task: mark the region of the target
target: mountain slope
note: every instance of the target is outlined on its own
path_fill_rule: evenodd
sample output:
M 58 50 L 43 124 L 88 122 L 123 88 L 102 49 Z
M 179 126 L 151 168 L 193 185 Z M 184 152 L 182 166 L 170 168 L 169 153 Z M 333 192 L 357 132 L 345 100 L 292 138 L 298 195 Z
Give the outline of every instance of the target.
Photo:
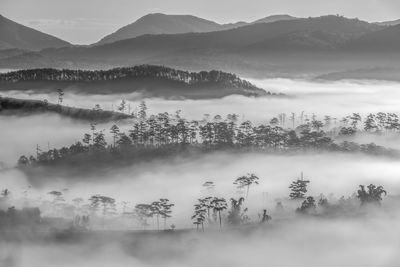
M 150 34 L 173 34 L 193 32 L 208 32 L 220 30 L 222 26 L 214 22 L 189 15 L 167 15 L 158 13 L 156 14 L 149 14 L 142 17 L 133 23 L 121 28 L 115 32 L 101 39 L 96 45 L 99 45 L 136 37 L 141 35 Z
M 282 15 L 273 15 L 257 20 L 253 22 L 252 23 L 252 24 L 259 23 L 270 23 L 280 21 L 288 20 L 292 20 L 299 19 L 295 17 L 288 15 L 284 14 Z
M 358 20 L 354 20 L 333 16 L 316 18 L 281 21 L 270 23 L 258 23 L 224 31 L 201 33 L 193 33 L 170 35 L 145 35 L 100 46 L 93 47 L 79 51 L 75 50 L 53 51 L 47 54 L 51 56 L 63 54 L 68 57 L 71 56 L 79 60 L 78 55 L 83 58 L 92 58 L 108 60 L 142 60 L 151 57 L 174 53 L 183 54 L 189 56 L 194 53 L 215 53 L 219 54 L 229 52 L 239 53 L 240 52 L 248 52 L 253 53 L 254 46 L 260 44 L 259 48 L 264 48 L 263 44 L 287 36 L 295 34 L 299 35 L 320 32 L 322 37 L 334 47 L 339 43 L 343 43 L 351 39 L 359 37 L 366 33 L 381 29 L 381 26 L 379 26 Z M 269 47 L 265 47 L 265 51 L 273 51 Z M 279 48 L 279 44 L 275 47 Z
M 316 18 L 289 20 L 266 23 L 257 23 L 228 30 L 202 33 L 192 33 L 168 35 L 145 35 L 108 44 L 89 47 L 75 47 L 43 50 L 38 53 L 28 53 L 0 60 L 0 68 L 12 69 L 25 68 L 40 68 L 44 67 L 67 68 L 101 69 L 142 64 L 165 65 L 173 67 L 194 70 L 209 70 L 217 68 L 246 75 L 256 72 L 266 76 L 273 72 L 285 73 L 290 72 L 297 73 L 307 71 L 320 74 L 339 71 L 345 69 L 357 69 L 370 62 L 377 62 L 377 59 L 384 63 L 388 63 L 387 59 L 369 58 L 369 54 L 365 55 L 348 54 L 345 44 L 369 34 L 387 29 L 388 28 L 353 19 L 335 16 L 325 16 Z M 323 66 L 333 66 L 321 72 Z
M 19 24 L 0 15 L 0 49 L 12 49 L 14 48 L 28 50 L 35 50 L 37 51 L 46 48 L 57 48 L 66 46 L 70 46 L 71 44 L 58 38 Z
M 400 52 L 400 25 L 394 25 L 396 26 L 391 26 L 379 31 L 369 33 L 362 36 L 354 40 L 352 40 L 345 44 L 343 48 L 351 50 L 365 51 L 365 50 L 374 52 L 378 51 L 385 52 L 394 52 L 392 51 Z
M 169 15 L 158 13 L 154 14 L 149 14 L 126 26 L 121 28 L 112 34 L 106 36 L 94 45 L 100 45 L 113 42 L 137 37 L 143 35 L 150 34 L 154 35 L 161 34 L 176 34 L 196 32 L 197 33 L 227 30 L 256 23 L 269 23 L 284 20 L 292 20 L 296 18 L 286 15 L 277 15 L 269 16 L 251 23 L 243 22 L 224 24 L 219 24 L 215 22 L 190 15 Z

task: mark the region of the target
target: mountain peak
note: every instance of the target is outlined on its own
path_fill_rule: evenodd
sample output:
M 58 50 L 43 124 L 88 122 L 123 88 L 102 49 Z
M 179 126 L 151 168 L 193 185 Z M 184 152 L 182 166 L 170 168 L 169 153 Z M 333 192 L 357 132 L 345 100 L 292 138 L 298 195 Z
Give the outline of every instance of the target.
M 96 45 L 99 45 L 136 37 L 147 34 L 174 34 L 194 32 L 207 32 L 220 30 L 221 26 L 215 22 L 189 15 L 169 15 L 161 13 L 152 13 L 144 16 L 132 23 L 101 39 Z
M 287 14 L 274 14 L 276 15 L 271 15 L 261 19 L 259 19 L 253 22 L 253 24 L 256 23 L 268 23 L 285 20 L 291 20 L 298 19 L 298 18 L 291 16 Z

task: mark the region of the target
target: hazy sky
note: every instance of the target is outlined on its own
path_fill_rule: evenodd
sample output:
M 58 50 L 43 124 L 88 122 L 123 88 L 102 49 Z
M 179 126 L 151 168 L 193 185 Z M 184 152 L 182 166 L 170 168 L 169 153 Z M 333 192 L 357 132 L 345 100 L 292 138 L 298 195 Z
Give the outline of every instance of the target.
M 400 19 L 400 0 L 272 0 L 198 0 L 194 1 L 188 0 L 0 0 L 0 14 L 18 22 L 77 44 L 86 44 L 94 42 L 108 34 L 148 13 L 185 14 L 191 14 L 221 23 L 240 21 L 250 21 L 274 14 L 288 14 L 300 17 L 316 16 L 330 14 L 338 14 L 350 17 L 356 17 L 369 21 L 379 21 Z

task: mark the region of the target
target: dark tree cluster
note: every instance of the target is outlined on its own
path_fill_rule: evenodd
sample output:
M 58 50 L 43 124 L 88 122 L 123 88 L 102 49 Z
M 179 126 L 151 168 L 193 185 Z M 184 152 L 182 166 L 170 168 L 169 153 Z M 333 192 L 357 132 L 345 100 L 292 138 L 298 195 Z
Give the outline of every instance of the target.
M 137 65 L 139 66 L 116 68 L 108 70 L 97 70 L 93 71 L 85 70 L 73 70 L 65 69 L 61 70 L 48 68 L 44 69 L 31 69 L 5 73 L 6 74 L 0 74 L 0 82 L 40 81 L 57 81 L 80 82 L 84 82 L 107 81 L 120 79 L 137 78 L 167 79 L 188 84 L 207 83 L 216 83 L 237 88 L 240 88 L 254 90 L 260 89 L 249 82 L 241 79 L 233 74 L 215 70 L 209 71 L 191 72 L 173 69 L 164 66 L 146 65 Z
M 157 201 L 155 201 L 149 204 L 137 204 L 134 209 L 133 214 L 135 217 L 143 227 L 145 230 L 148 225 L 147 219 L 156 217 L 157 223 L 157 230 L 160 230 L 160 219 L 163 219 L 164 223 L 164 230 L 167 230 L 167 219 L 171 217 L 172 208 L 175 204 L 170 203 L 169 199 L 162 198 Z
M 109 130 L 112 140 L 111 144 L 107 143 L 106 131 L 97 129 L 96 124 L 91 124 L 89 132 L 84 134 L 83 139 L 70 146 L 59 149 L 51 149 L 45 152 L 38 149 L 35 157 L 21 156 L 18 162 L 19 166 L 36 165 L 52 165 L 58 163 L 67 163 L 82 164 L 91 160 L 98 163 L 105 162 L 130 162 L 146 158 L 152 158 L 156 156 L 165 156 L 186 151 L 198 151 L 202 152 L 227 150 L 248 151 L 273 152 L 277 151 L 281 152 L 305 150 L 335 151 L 346 152 L 357 152 L 380 155 L 392 155 L 393 151 L 374 144 L 358 144 L 354 142 L 345 141 L 337 144 L 325 131 L 313 127 L 310 123 L 299 126 L 296 130 L 286 129 L 273 123 L 256 125 L 249 121 L 238 123 L 237 115 L 231 114 L 224 119 L 218 115 L 211 119 L 207 115 L 204 119 L 189 121 L 182 117 L 179 112 L 173 115 L 166 113 L 160 113 L 156 115 L 147 116 L 145 103 L 142 103 L 131 128 L 127 133 L 121 131 L 117 125 L 113 125 Z M 247 186 L 244 179 L 243 187 Z

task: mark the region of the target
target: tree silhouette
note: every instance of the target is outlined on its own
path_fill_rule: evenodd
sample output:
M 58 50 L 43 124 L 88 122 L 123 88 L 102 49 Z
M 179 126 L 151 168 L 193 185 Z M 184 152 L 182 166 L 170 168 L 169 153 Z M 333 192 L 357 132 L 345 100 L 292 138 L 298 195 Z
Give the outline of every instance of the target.
M 11 192 L 10 190 L 6 188 L 7 189 L 5 189 L 0 192 L 0 196 L 6 201 L 10 198 Z
M 307 214 L 315 212 L 316 208 L 316 206 L 314 198 L 311 196 L 309 196 L 302 202 L 301 207 L 296 210 L 298 212 L 303 214 Z
M 233 198 L 230 199 L 231 204 L 231 208 L 228 214 L 227 218 L 229 223 L 232 225 L 236 226 L 241 224 L 242 223 L 247 221 L 248 219 L 247 215 L 245 214 L 247 211 L 247 207 L 242 213 L 242 206 L 244 202 L 245 199 L 242 197 L 238 199 L 237 200 Z
M 357 198 L 359 198 L 361 202 L 361 205 L 370 204 L 368 203 L 376 204 L 380 205 L 380 203 L 382 199 L 382 195 L 387 195 L 387 193 L 382 186 L 376 186 L 372 184 L 371 183 L 368 187 L 367 185 L 367 190 L 365 190 L 365 186 L 363 185 L 358 186 L 361 188 L 357 191 Z
M 213 181 L 207 181 L 205 182 L 204 182 L 202 186 L 208 190 L 208 191 L 212 191 L 215 187 L 215 185 Z
M 62 89 L 58 89 L 57 91 L 58 95 L 58 104 L 61 105 L 63 101 L 64 93 Z
M 167 220 L 167 219 L 171 217 L 172 209 L 172 207 L 175 205 L 171 203 L 170 204 L 168 199 L 163 198 L 161 199 L 160 200 L 160 208 L 161 206 L 160 213 L 161 216 L 164 220 L 164 230 L 166 230 Z
M 110 129 L 110 132 L 113 136 L 113 146 L 115 149 L 116 144 L 116 140 L 120 132 L 119 128 L 118 126 L 114 124 Z
M 307 192 L 307 184 L 311 182 L 303 179 L 303 173 L 301 173 L 301 178 L 294 181 L 293 181 L 289 187 L 291 190 L 289 197 L 294 200 L 297 199 L 304 199 L 305 195 Z
M 216 197 L 212 199 L 211 204 L 213 208 L 214 212 L 216 212 L 218 215 L 220 228 L 222 228 L 222 221 L 221 212 L 226 209 L 227 209 L 227 203 L 225 199 L 224 198 L 220 198 Z
M 198 231 L 199 229 L 200 224 L 203 232 L 204 232 L 204 222 L 206 218 L 207 209 L 206 208 L 201 200 L 199 198 L 198 203 L 193 206 L 195 207 L 194 214 L 194 215 L 190 218 L 195 221 L 192 223 L 195 224 Z
M 120 112 L 124 112 L 126 108 L 126 101 L 123 99 L 118 107 L 118 109 Z
M 137 204 L 135 207 L 134 212 L 133 212 L 135 216 L 139 221 L 143 227 L 144 231 L 146 228 L 147 225 L 148 227 L 147 219 L 153 217 L 154 214 L 152 209 L 152 205 L 148 204 Z
M 157 223 L 157 230 L 161 230 L 159 228 L 159 219 L 161 215 L 161 211 L 162 207 L 161 206 L 161 202 L 159 201 L 155 201 L 151 203 L 151 210 L 154 215 L 156 215 Z
M 99 195 L 94 195 L 89 198 L 90 204 L 93 210 L 97 211 L 97 210 L 101 209 L 102 213 L 103 221 L 103 228 L 104 226 L 104 221 L 106 216 L 114 213 L 115 211 L 116 204 L 115 203 L 115 199 L 107 196 Z
M 246 193 L 246 198 L 248 197 L 249 189 L 252 184 L 258 184 L 258 181 L 259 179 L 255 174 L 251 173 L 253 174 L 248 174 L 244 176 L 239 177 L 235 180 L 233 184 L 237 185 L 237 187 L 238 189 L 247 188 Z
M 147 114 L 147 107 L 145 101 L 141 101 L 140 105 L 139 106 L 139 110 L 138 115 L 141 120 L 146 120 Z
M 271 220 L 273 218 L 267 214 L 267 210 L 265 209 L 263 209 L 263 212 L 260 223 L 262 223 L 262 224 L 267 222 Z
M 105 140 L 105 136 L 103 132 L 104 131 L 94 132 L 93 145 L 94 147 L 99 150 L 105 150 L 106 146 L 107 146 L 107 142 Z

